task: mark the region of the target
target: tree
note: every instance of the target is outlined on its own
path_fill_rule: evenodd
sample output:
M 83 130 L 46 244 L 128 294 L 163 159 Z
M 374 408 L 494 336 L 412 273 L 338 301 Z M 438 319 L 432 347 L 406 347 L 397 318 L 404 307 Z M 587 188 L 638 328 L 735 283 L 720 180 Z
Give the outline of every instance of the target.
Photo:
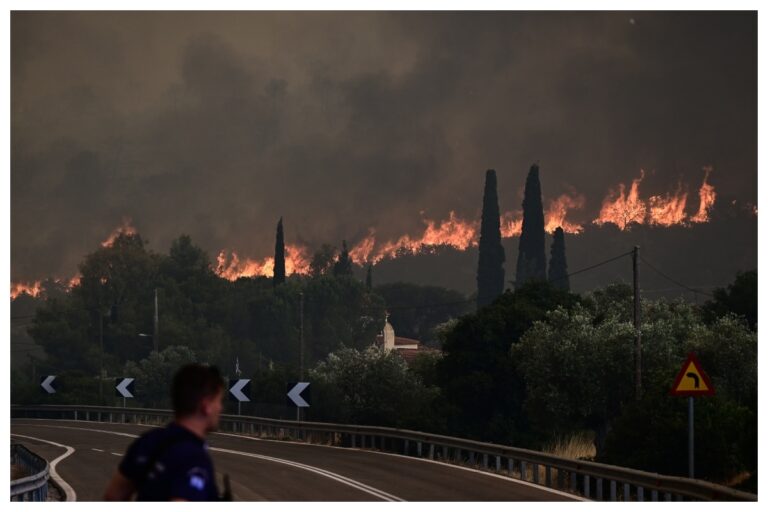
M 336 251 L 334 247 L 328 244 L 323 244 L 319 250 L 315 252 L 315 253 L 310 264 L 310 274 L 315 277 L 325 274 L 333 267 Z
M 352 269 L 352 263 L 349 254 L 347 246 L 346 241 L 342 241 L 342 249 L 339 255 L 338 259 L 334 265 L 333 270 L 334 276 L 350 276 L 353 274 Z
M 372 281 L 372 269 L 373 265 L 369 264 L 367 268 L 366 277 L 366 289 L 370 292 L 372 289 L 373 284 Z
M 704 305 L 705 316 L 710 323 L 729 312 L 742 316 L 746 319 L 751 329 L 756 332 L 757 324 L 757 269 L 751 271 L 738 273 L 733 283 L 724 288 L 718 288 L 713 291 L 714 298 Z
M 553 287 L 545 282 L 529 282 L 512 292 L 506 290 L 494 303 L 472 314 L 461 317 L 453 329 L 444 334 L 443 355 L 437 365 L 437 377 L 450 410 L 449 425 L 454 434 L 492 442 L 521 444 L 521 440 L 518 436 L 527 431 L 526 420 L 522 412 L 523 382 L 516 374 L 510 349 L 535 322 L 544 319 L 547 312 L 561 305 L 568 309 L 578 302 L 578 297 Z
M 505 260 L 505 252 L 501 243 L 500 220 L 497 191 L 496 170 L 488 169 L 486 174 L 481 223 L 481 230 L 479 244 L 479 255 L 477 277 L 477 303 L 478 309 L 492 302 L 504 291 L 504 271 L 503 264 Z
M 563 228 L 559 227 L 555 230 L 551 250 L 548 278 L 550 283 L 557 288 L 568 291 L 570 289 L 565 250 L 564 233 Z
M 319 420 L 355 424 L 431 430 L 436 427 L 434 421 L 436 415 L 430 414 L 432 403 L 437 395 L 437 389 L 426 387 L 415 373 L 411 372 L 402 358 L 394 352 L 371 346 L 361 350 L 343 347 L 329 355 L 309 372 L 317 391 L 313 393 L 315 413 L 320 416 Z
M 169 346 L 159 352 L 153 352 L 146 358 L 138 362 L 128 361 L 124 368 L 124 374 L 135 379 L 136 400 L 146 407 L 156 408 L 161 407 L 166 407 L 170 405 L 170 389 L 174 374 L 181 366 L 197 361 L 195 353 L 186 346 Z
M 285 268 L 285 252 L 283 228 L 282 217 L 281 217 L 277 225 L 275 248 L 273 286 L 276 287 L 284 282 L 285 282 L 286 273 Z
M 519 243 L 519 251 L 517 263 L 515 286 L 520 286 L 529 280 L 546 280 L 545 237 L 543 208 L 538 164 L 534 164 L 530 169 L 526 181 L 523 204 L 523 216 L 522 231 Z

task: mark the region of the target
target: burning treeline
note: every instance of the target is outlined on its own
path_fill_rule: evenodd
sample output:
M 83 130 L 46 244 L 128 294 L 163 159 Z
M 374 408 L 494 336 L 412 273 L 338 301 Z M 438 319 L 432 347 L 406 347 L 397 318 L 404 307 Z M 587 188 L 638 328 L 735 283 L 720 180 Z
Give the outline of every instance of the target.
M 715 188 L 707 182 L 713 168 L 705 166 L 703 180 L 698 192 L 698 205 L 695 211 L 688 210 L 689 195 L 680 184 L 673 193 L 653 195 L 643 200 L 640 195 L 640 185 L 646 173 L 640 170 L 640 176 L 632 181 L 628 190 L 622 182 L 603 199 L 599 214 L 591 223 L 598 226 L 613 224 L 621 230 L 630 229 L 632 224 L 643 224 L 662 227 L 683 226 L 708 222 L 716 197 Z M 350 257 L 357 265 L 376 264 L 382 260 L 404 254 L 414 254 L 428 247 L 449 246 L 461 251 L 478 245 L 480 220 L 465 220 L 451 211 L 447 219 L 439 221 L 422 219 L 426 227 L 420 235 L 403 235 L 396 239 L 378 241 L 374 230 L 370 229 L 367 236 L 350 248 Z M 255 259 L 240 256 L 234 251 L 223 249 L 217 255 L 215 271 L 220 277 L 230 280 L 246 277 L 273 275 L 274 257 Z M 563 194 L 546 202 L 545 229 L 550 234 L 559 226 L 567 233 L 577 235 L 584 231 L 585 225 L 567 218 L 571 212 L 583 209 L 586 203 L 584 196 L 579 194 Z M 308 274 L 312 256 L 309 247 L 286 243 L 286 274 Z M 519 237 L 522 229 L 522 210 L 504 212 L 500 219 L 502 238 Z M 23 293 L 35 296 L 40 295 L 42 282 L 11 283 L 11 298 Z M 109 247 L 119 233 L 135 234 L 136 230 L 127 218 L 100 245 Z M 58 283 L 71 288 L 79 282 L 79 275 L 68 279 L 55 279 Z

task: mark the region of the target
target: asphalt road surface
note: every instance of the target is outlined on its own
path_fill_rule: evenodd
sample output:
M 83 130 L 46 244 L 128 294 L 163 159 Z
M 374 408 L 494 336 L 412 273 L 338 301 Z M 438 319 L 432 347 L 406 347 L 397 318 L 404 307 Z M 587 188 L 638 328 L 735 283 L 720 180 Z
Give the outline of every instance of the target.
M 505 477 L 437 462 L 357 449 L 331 447 L 281 441 L 273 441 L 232 434 L 214 433 L 208 439 L 220 489 L 222 474 L 228 474 L 236 501 L 558 501 L 577 499 L 563 493 Z M 153 427 L 149 426 L 90 422 L 25 419 L 13 419 L 11 423 L 11 437 L 52 462 L 58 460 L 53 469 L 71 490 L 77 501 L 101 500 L 106 486 L 127 448 L 136 436 Z

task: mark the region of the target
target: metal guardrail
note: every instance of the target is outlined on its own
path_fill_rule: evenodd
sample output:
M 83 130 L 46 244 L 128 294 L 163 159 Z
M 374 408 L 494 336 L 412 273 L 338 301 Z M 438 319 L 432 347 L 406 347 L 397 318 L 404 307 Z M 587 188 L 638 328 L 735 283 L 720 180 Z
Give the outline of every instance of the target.
M 601 501 L 757 501 L 757 495 L 701 480 L 669 476 L 599 463 L 570 459 L 536 451 L 433 434 L 392 428 L 295 421 L 235 415 L 221 415 L 219 430 L 281 440 L 296 440 L 317 444 L 377 450 L 415 457 L 432 459 L 459 465 L 467 465 L 586 498 Z M 25 417 L 159 425 L 171 420 L 173 415 L 171 410 L 67 405 L 39 405 L 33 406 L 11 405 L 11 418 Z
M 12 501 L 46 501 L 48 493 L 49 465 L 45 459 L 32 452 L 23 445 L 11 443 L 11 464 L 21 467 L 29 475 L 11 481 L 10 496 Z

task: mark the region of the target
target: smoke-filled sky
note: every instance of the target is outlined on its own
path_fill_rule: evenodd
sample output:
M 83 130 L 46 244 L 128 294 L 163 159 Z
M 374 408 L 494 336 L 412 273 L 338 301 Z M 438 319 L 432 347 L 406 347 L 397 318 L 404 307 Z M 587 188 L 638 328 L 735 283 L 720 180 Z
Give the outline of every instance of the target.
M 721 202 L 757 203 L 757 17 L 755 13 L 347 13 L 14 12 L 11 18 L 11 277 L 13 281 L 75 275 L 78 262 L 128 216 L 153 250 L 166 251 L 172 239 L 185 232 L 213 256 L 222 248 L 260 259 L 273 253 L 276 220 L 283 215 L 287 242 L 316 247 L 323 243 L 358 242 L 373 228 L 381 241 L 424 231 L 423 218 L 446 219 L 451 209 L 466 220 L 479 218 L 485 169 L 497 170 L 501 211 L 519 210 L 525 176 L 532 162 L 540 162 L 544 201 L 565 192 L 583 194 L 587 204 L 572 219 L 586 224 L 595 218 L 608 191 L 646 171 L 642 194 L 673 193 L 679 183 L 688 186 L 694 212 L 705 165 L 715 168 L 709 179 Z M 509 274 L 516 256 L 508 255 Z

